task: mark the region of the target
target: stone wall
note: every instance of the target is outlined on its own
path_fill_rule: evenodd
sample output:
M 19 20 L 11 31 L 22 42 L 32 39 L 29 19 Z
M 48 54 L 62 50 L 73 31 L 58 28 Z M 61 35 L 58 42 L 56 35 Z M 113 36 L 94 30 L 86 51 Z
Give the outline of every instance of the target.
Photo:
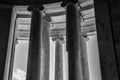
M 120 70 L 120 1 L 118 0 L 109 0 L 110 11 L 111 19 L 113 20 L 111 20 L 113 31 L 114 39 L 115 47 L 117 55 L 117 58 L 119 66 L 119 72 Z M 120 72 L 119 75 L 120 77 Z
M 6 55 L 8 42 L 9 32 L 11 19 L 11 15 L 12 11 L 11 7 L 7 6 L 9 7 L 5 6 L 0 6 L 0 80 L 3 80 L 3 78 L 5 63 Z
M 114 44 L 112 32 L 112 28 L 110 19 L 109 8 L 108 1 L 106 0 L 94 0 L 95 12 L 96 20 L 96 24 L 98 40 L 99 49 L 100 63 L 101 70 L 102 80 L 119 80 L 118 77 L 118 71 L 116 63 L 115 49 Z

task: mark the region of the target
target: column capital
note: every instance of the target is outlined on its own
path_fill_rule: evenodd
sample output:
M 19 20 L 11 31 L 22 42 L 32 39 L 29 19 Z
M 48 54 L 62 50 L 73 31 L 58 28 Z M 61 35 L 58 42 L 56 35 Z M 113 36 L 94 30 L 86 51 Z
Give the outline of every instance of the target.
M 49 22 L 53 21 L 52 20 L 50 16 L 46 15 L 42 18 L 45 19 Z
M 78 1 L 79 0 L 65 0 L 61 3 L 61 7 L 65 7 L 67 4 L 68 3 L 76 4 Z
M 65 41 L 63 36 L 57 35 L 58 36 L 53 36 L 52 39 L 54 41 L 59 40 L 63 42 L 64 44 Z
M 84 37 L 87 42 L 89 39 L 88 34 L 86 33 L 82 33 L 83 39 Z
M 51 17 L 47 14 L 45 10 L 43 10 L 43 12 L 45 15 L 44 14 L 43 19 L 45 19 L 49 22 L 50 22 L 52 21 Z
M 44 6 L 42 5 L 30 5 L 27 10 L 29 11 L 38 10 L 43 10 L 44 8 Z

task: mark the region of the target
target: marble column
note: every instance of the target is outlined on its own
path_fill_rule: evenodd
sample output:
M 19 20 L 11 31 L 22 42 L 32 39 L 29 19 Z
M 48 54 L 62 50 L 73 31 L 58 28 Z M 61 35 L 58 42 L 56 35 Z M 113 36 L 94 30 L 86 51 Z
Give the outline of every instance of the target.
M 82 80 L 81 77 L 81 68 L 80 57 L 80 53 L 79 38 L 79 29 L 77 15 L 77 8 L 76 4 L 75 4 L 72 2 L 67 2 L 66 7 L 66 37 L 68 56 L 68 66 L 69 70 L 68 68 L 69 72 L 69 80 Z
M 26 80 L 40 80 L 40 73 L 41 61 L 40 63 L 41 57 L 41 36 L 42 32 L 41 34 L 42 26 L 42 19 L 41 21 L 42 15 L 40 10 L 44 9 L 43 8 L 42 6 L 31 6 L 28 8 L 29 12 L 30 10 L 32 14 L 31 21 L 31 27 L 30 34 L 29 47 L 28 60 L 27 69 L 27 73 Z
M 83 80 L 89 80 L 90 78 L 89 79 L 89 74 L 88 61 L 87 49 L 86 42 L 83 36 L 80 36 L 80 40 L 79 38 L 80 42 L 80 52 L 81 60 L 80 58 L 81 63 L 81 67 L 82 75 Z
M 40 68 L 41 71 L 40 76 L 40 80 L 49 80 L 49 70 L 50 64 L 49 66 L 50 60 L 50 33 L 49 35 L 50 27 L 49 29 L 50 25 L 50 24 L 46 18 L 44 16 L 43 20 L 43 24 L 42 33 L 42 40 L 41 45 L 42 43 L 42 47 L 41 51 L 42 49 L 41 56 L 41 70 Z
M 56 41 L 55 50 L 55 80 L 63 80 L 63 52 L 62 47 L 63 39 L 65 39 L 61 36 L 56 36 L 58 37 L 54 37 L 53 40 L 54 41 Z
M 89 80 L 90 79 L 89 74 L 88 61 L 87 48 L 86 43 L 86 39 L 84 38 L 87 38 L 87 34 L 85 33 L 86 34 L 82 33 L 81 26 L 82 28 L 81 23 L 81 15 L 78 11 L 77 15 L 77 19 L 78 29 L 79 37 L 78 35 L 79 39 L 79 48 L 80 52 L 79 50 L 80 56 L 80 60 L 81 74 L 81 80 Z

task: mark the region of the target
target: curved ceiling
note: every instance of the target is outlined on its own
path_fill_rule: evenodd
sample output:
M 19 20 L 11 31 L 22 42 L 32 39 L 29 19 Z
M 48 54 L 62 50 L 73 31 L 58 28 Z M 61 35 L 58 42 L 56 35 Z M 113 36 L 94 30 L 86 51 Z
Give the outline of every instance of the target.
M 63 1 L 64 0 L 0 0 L 0 4 L 4 4 L 17 5 L 37 5 L 46 4 L 55 3 Z M 83 2 L 88 1 L 92 1 L 90 0 L 77 0 L 82 3 Z
M 47 4 L 54 3 L 62 1 L 63 0 L 0 0 L 0 4 L 5 4 L 18 5 L 34 5 Z

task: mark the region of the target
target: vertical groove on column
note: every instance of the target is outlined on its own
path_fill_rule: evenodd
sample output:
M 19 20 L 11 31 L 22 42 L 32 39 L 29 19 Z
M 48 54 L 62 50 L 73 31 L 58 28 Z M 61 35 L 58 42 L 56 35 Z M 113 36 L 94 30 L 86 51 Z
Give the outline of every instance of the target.
M 40 80 L 40 64 L 41 50 L 41 12 L 39 10 L 35 9 L 33 9 L 32 14 L 31 27 L 30 34 L 29 47 L 28 60 L 27 71 L 27 75 L 26 78 L 27 76 L 26 80 Z
M 63 63 L 62 60 L 63 62 L 62 51 L 63 53 L 62 48 L 62 41 L 61 41 L 58 39 L 56 39 L 56 43 L 55 56 L 55 80 L 63 80 Z

